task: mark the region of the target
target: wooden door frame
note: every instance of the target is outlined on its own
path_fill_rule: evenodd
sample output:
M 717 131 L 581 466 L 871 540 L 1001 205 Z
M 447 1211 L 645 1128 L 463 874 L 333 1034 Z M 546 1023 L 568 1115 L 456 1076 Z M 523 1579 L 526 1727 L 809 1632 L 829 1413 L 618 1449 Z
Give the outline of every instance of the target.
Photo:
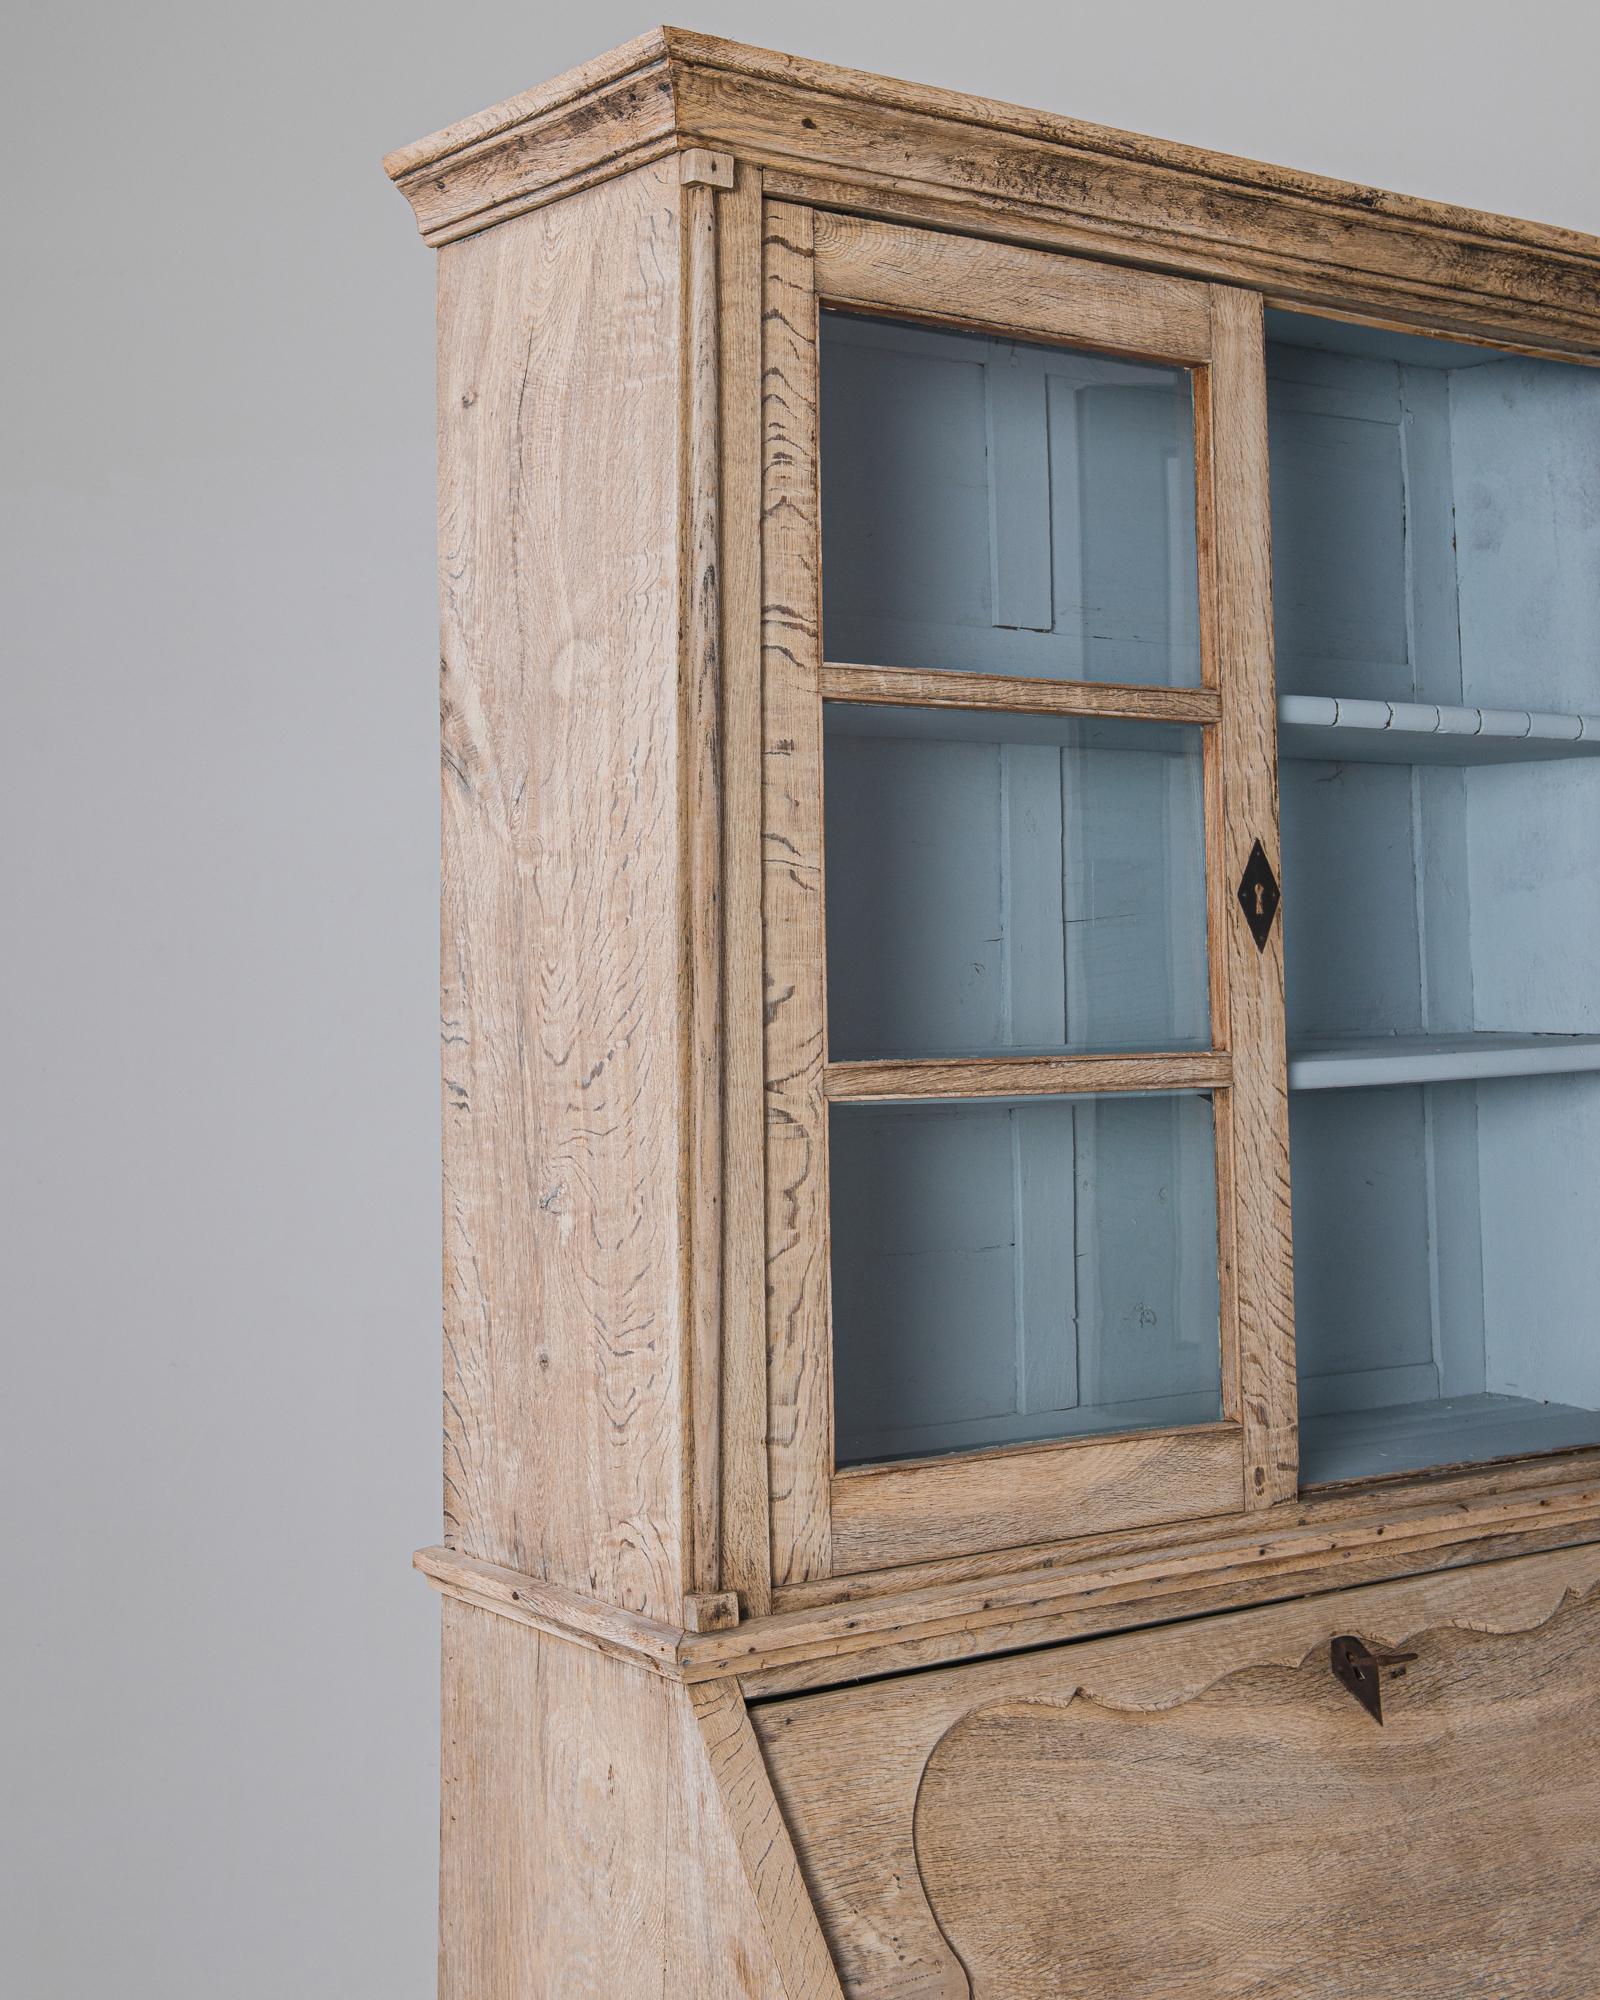
M 1278 857 L 1262 305 L 1252 293 L 1015 246 L 770 201 L 763 225 L 762 485 L 763 841 L 770 1531 L 774 1586 L 1100 1531 L 1255 1510 L 1293 1496 L 1297 1482 L 1281 928 L 1259 953 L 1231 898 L 1254 840 Z M 1223 1419 L 1219 1424 L 1013 1446 L 935 1460 L 834 1470 L 827 1190 L 828 1102 L 928 1093 L 1198 1088 L 1214 1093 L 1218 1193 Z M 963 1063 L 827 1064 L 821 806 L 823 697 L 1122 716 L 1203 725 L 1213 1050 L 1210 1054 Z M 920 674 L 823 661 L 817 430 L 819 309 L 825 304 L 1082 346 L 1193 369 L 1203 685 L 1199 689 L 1006 682 L 993 675 Z

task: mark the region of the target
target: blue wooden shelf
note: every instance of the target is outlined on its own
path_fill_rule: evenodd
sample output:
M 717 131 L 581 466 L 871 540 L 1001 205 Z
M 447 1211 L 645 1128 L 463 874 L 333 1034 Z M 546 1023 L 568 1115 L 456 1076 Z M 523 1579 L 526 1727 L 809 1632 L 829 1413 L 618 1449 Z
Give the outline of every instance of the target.
M 1503 1034 L 1486 1032 L 1454 1036 L 1405 1036 L 1350 1039 L 1334 1038 L 1305 1044 L 1290 1052 L 1289 1085 L 1295 1091 L 1342 1089 L 1600 1071 L 1600 1036 Z
M 1550 760 L 1600 755 L 1600 716 L 1339 698 L 1331 696 L 1283 695 L 1279 701 L 1279 756 L 1302 760 L 1471 765 Z

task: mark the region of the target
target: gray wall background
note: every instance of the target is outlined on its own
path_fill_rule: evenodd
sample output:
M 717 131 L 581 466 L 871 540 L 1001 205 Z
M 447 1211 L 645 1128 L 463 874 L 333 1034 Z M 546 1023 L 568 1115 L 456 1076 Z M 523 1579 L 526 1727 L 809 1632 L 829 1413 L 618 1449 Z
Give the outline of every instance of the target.
M 280 0 L 274 5 L 23 1 L 6 35 L 3 535 L 4 895 L 4 1600 L 0 1629 L 0 1987 L 18 2000 L 421 2000 L 433 1990 L 436 1606 L 406 1559 L 437 1532 L 436 801 L 432 455 L 432 258 L 378 167 L 381 153 L 632 36 L 649 20 L 635 6 Z M 1600 11 L 1579 4 L 1306 6 L 1155 0 L 1139 7 L 703 3 L 690 20 L 708 30 L 1384 185 L 1600 231 Z

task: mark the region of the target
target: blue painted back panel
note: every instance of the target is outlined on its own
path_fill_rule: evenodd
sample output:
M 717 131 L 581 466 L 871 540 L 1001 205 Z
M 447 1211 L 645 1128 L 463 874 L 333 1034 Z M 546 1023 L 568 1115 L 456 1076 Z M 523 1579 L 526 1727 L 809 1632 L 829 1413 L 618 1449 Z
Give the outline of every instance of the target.
M 993 1053 L 1009 1049 L 1134 1050 L 1208 1047 L 1209 1023 L 1201 744 L 1199 729 L 828 704 L 825 734 L 825 824 L 829 1047 L 831 1059 Z
M 829 312 L 822 315 L 820 444 L 825 654 L 834 661 L 1016 674 L 1040 678 L 1196 685 L 1199 669 L 1192 387 L 1188 372 L 1096 355 Z
M 1019 1104 L 835 1105 L 831 1115 L 833 1301 L 837 1456 L 848 1463 L 1216 1418 L 1221 1414 L 1214 1145 L 1210 1099 L 1184 1095 L 1055 1099 Z

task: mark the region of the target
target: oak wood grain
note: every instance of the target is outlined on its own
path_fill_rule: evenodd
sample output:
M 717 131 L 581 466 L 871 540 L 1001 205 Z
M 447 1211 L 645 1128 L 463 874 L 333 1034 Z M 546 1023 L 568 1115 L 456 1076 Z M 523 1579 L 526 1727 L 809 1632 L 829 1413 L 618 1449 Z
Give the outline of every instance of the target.
M 957 708 L 1018 713 L 1076 715 L 1187 724 L 1215 722 L 1221 713 L 1220 698 L 1212 688 L 1185 689 L 1042 680 L 1003 675 L 824 662 L 819 673 L 824 699 L 863 703 Z
M 692 1593 L 684 1599 L 684 1623 L 686 1631 L 696 1633 L 734 1629 L 740 1621 L 740 1608 L 737 1596 L 733 1591 L 712 1593 Z
M 950 229 L 1018 238 L 1036 228 L 1050 247 L 1289 293 L 1307 304 L 1365 302 L 1406 318 L 1427 317 L 1465 331 L 1521 331 L 1535 320 L 1564 345 L 1596 346 L 1595 239 L 1468 211 L 1407 202 L 1374 189 L 1343 188 L 1254 163 L 1163 157 L 1164 147 L 1131 134 L 1126 149 L 1016 130 L 1012 120 L 957 119 L 918 101 L 888 103 L 687 65 L 674 69 L 679 120 L 774 172 L 774 193 Z
M 1210 349 L 1208 288 L 1175 278 L 1008 245 L 979 241 L 823 211 L 815 219 L 816 289 L 824 303 L 857 306 L 999 331 L 1009 336 L 1029 335 L 1178 363 L 1203 361 Z
M 451 246 L 440 261 L 440 498 L 443 779 L 442 1035 L 445 1196 L 446 1540 L 470 1553 L 653 1616 L 676 1617 L 685 1586 L 683 1079 L 679 649 L 679 193 L 676 174 L 658 165 Z
M 412 1563 L 441 1594 L 472 1603 L 524 1625 L 609 1654 L 670 1677 L 677 1677 L 684 1628 L 622 1610 L 602 1600 L 441 1546 L 417 1550 Z
M 1437 2000 L 1488 1990 L 1509 2000 L 1564 2000 L 1600 1982 L 1600 1915 L 1590 1892 L 1600 1863 L 1600 1742 L 1590 1720 L 1599 1683 L 1600 1597 L 1591 1593 L 1509 1639 L 1451 1625 L 1396 1634 L 1389 1642 L 1416 1656 L 1382 1677 L 1383 1724 L 1377 1727 L 1330 1671 L 1327 1642 L 1315 1641 L 1301 1660 L 1239 1667 L 1194 1698 L 1155 1715 L 1080 1696 L 1067 1708 L 1025 1700 L 977 1710 L 944 1737 L 925 1769 L 915 1814 L 916 1861 L 935 1918 L 981 2000 L 1094 2000 L 1111 1991 L 1132 2000 L 1323 2000 L 1327 1994 L 1396 1992 Z M 1009 1858 L 1018 1851 L 1061 1859 L 1063 1893 L 1042 1893 L 1038 1877 Z M 1346 1629 L 1392 1613 L 1340 1601 L 1323 1609 Z
M 997 1549 L 1054 1534 L 1090 1534 L 1109 1527 L 1200 1518 L 1229 1511 L 1237 1502 L 1240 1441 L 1237 1426 L 1223 1425 L 1061 1441 L 1044 1445 L 853 1469 L 836 1474 L 831 1484 L 832 1562 L 838 1574 L 980 1549 Z
M 745 1704 L 734 1684 L 720 1679 L 690 1687 L 689 1698 L 709 1764 L 753 1896 L 784 1977 L 787 2000 L 844 2000 L 836 1971 L 777 1804 Z
M 831 1342 L 828 1299 L 827 1132 L 822 1080 L 825 1051 L 821 825 L 820 581 L 818 536 L 816 308 L 810 211 L 769 203 L 764 233 L 762 558 L 763 566 L 763 924 L 765 955 L 766 1192 L 772 1575 L 775 1581 L 795 1581 L 830 1571 L 828 1484 L 832 1461 Z
M 721 524 L 724 772 L 722 853 L 725 957 L 723 1021 L 724 1192 L 722 1410 L 722 1586 L 738 1593 L 746 1616 L 764 1615 L 771 1607 L 771 1557 L 768 1461 L 762 883 L 761 326 L 763 253 L 760 172 L 740 164 L 732 189 L 719 197 L 719 283 L 721 298 Z
M 825 2000 L 826 1987 L 789 1981 L 758 1906 L 686 1691 L 602 1654 L 448 1599 L 444 1604 L 440 2000 L 659 2000 L 663 1993 L 693 1993 L 714 2000 Z
M 723 804 L 721 444 L 721 303 L 718 280 L 718 193 L 704 173 L 682 185 L 683 382 L 680 606 L 684 871 L 684 960 L 681 1002 L 688 1025 L 685 1162 L 686 1268 L 690 1368 L 683 1444 L 689 1467 L 691 1546 L 685 1571 L 693 1591 L 714 1593 L 721 1588 L 722 1545 L 723 1199 Z
M 1600 360 L 1600 241 L 663 29 L 388 161 L 440 260 L 446 1546 L 417 1559 L 446 1602 L 441 1991 L 446 2000 L 832 1999 L 942 1993 L 1319 1994 L 1352 1963 L 1362 1992 L 1394 1972 L 1425 2000 L 1471 1989 L 1474 1935 L 1499 1924 L 1495 1990 L 1530 2000 L 1600 1983 L 1592 1918 L 1596 1606 L 1558 1610 L 1564 1592 L 1600 1587 L 1600 1454 L 1297 1499 L 1280 942 L 1259 957 L 1231 902 L 1251 839 L 1277 858 L 1261 299 Z M 1226 1424 L 834 1473 L 828 1283 L 828 1100 L 1110 1087 L 1216 1091 Z M 824 698 L 1203 725 L 1215 1053 L 829 1066 L 825 1061 L 820 707 Z M 817 498 L 817 296 L 845 304 L 1195 364 L 1203 687 L 1098 687 L 821 661 Z M 1308 1649 L 1345 1628 L 1425 1644 L 1385 1735 L 1330 1697 Z M 1414 1880 L 1410 1851 L 1465 1858 Z M 995 1867 L 1025 1839 L 1046 1865 Z M 1194 1892 L 1173 1909 L 1170 1861 Z
M 1441 204 L 959 93 L 872 75 L 675 29 L 661 29 L 558 79 L 392 154 L 386 164 L 434 242 L 641 162 L 650 147 L 728 151 L 770 172 L 772 193 L 822 204 L 1163 267 L 1171 272 L 1269 289 L 1295 302 L 1380 311 L 1405 322 L 1600 353 L 1600 242 L 1579 232 Z
M 660 35 L 648 34 L 525 95 L 514 105 L 494 107 L 442 133 L 390 153 L 383 165 L 412 206 L 425 241 L 440 246 L 621 175 L 678 150 L 674 101 Z
M 1048 1603 L 983 1627 L 914 1634 L 856 1648 L 841 1647 L 829 1657 L 797 1648 L 791 1657 L 774 1651 L 761 1666 L 739 1676 L 739 1686 L 752 1702 L 977 1660 L 1245 1610 L 1290 1600 L 1334 1597 L 1348 1591 L 1424 1575 L 1440 1575 L 1581 1546 L 1593 1529 L 1543 1523 L 1514 1532 L 1481 1537 L 1473 1542 L 1393 1549 L 1379 1543 L 1343 1556 L 1337 1567 L 1317 1562 L 1300 1569 L 1247 1562 L 1208 1581 L 1087 1597 L 1079 1602 Z M 702 1677 L 700 1667 L 685 1665 L 685 1678 Z
M 1323 1593 L 1366 1582 L 1600 1541 L 1600 1477 L 1556 1482 L 1556 1464 L 1541 1466 L 1545 1483 L 1493 1493 L 1458 1481 L 1385 1495 L 1381 1509 L 1370 1496 L 1311 1502 L 1243 1525 L 1236 1517 L 1079 1537 L 1049 1553 L 1034 1549 L 1035 1565 L 997 1574 L 995 1550 L 961 1564 L 925 1564 L 789 1588 L 787 1609 L 705 1633 L 623 1611 L 591 1597 L 440 1547 L 417 1552 L 415 1565 L 440 1592 L 674 1678 L 696 1681 L 732 1675 L 763 1690 L 816 1685 L 1063 1639 L 1286 1597 Z
M 1214 1839 L 1234 1839 L 1275 1796 L 1254 1790 L 1249 1756 L 1274 1754 L 1260 1739 L 1286 1722 L 1283 1707 L 1254 1702 L 1255 1684 L 1219 1737 L 1237 1744 L 1234 1776 L 1196 1756 L 1186 1782 L 1160 1755 L 1164 1740 L 1179 1749 L 1185 1709 L 1227 1675 L 1297 1668 L 1337 1632 L 1354 1631 L 1400 1650 L 1419 1630 L 1530 1633 L 1552 1618 L 1568 1595 L 1600 1585 L 1600 1548 L 1588 1548 L 1157 1629 L 754 1707 L 752 1719 L 850 2000 L 899 2000 L 962 1993 L 1014 1995 L 1015 1986 L 984 1984 L 981 1964 L 962 1966 L 934 1917 L 979 1925 L 978 1900 L 950 1880 L 959 1869 L 988 1885 L 994 1862 L 1010 1858 L 1009 1923 L 973 1932 L 991 1954 L 1001 1928 L 1023 1937 L 1053 1936 L 1065 1957 L 1043 1969 L 1034 1947 L 1032 1992 L 1130 1990 L 1098 1965 L 1099 1985 L 1072 1987 L 1076 1962 L 1050 1924 L 1116 1922 L 1103 1897 L 1080 1905 L 1071 1885 L 1097 1864 L 1078 1837 L 1029 1849 L 1036 1865 L 1017 1867 L 1017 1822 L 1055 1770 L 1051 1762 L 996 1766 L 953 1798 L 933 1758 L 964 1721 L 1046 1702 L 1056 1717 L 1071 1715 L 1085 1698 L 1129 1713 L 1119 1768 L 1081 1823 L 1127 1808 L 1148 1828 L 1143 1862 L 1124 1869 L 1201 1867 Z M 1482 1731 L 1481 1766 L 1515 1787 L 1518 1748 L 1536 1745 L 1542 1720 L 1566 1756 L 1593 1757 L 1595 1740 L 1583 1717 L 1594 1696 L 1593 1647 L 1562 1636 L 1557 1699 L 1542 1710 L 1526 1696 L 1505 1755 L 1488 1746 L 1496 1725 L 1484 1696 L 1459 1704 L 1425 1679 L 1421 1708 L 1444 1738 L 1465 1720 Z M 1162 1792 L 1185 1785 L 1208 1805 L 1216 1831 L 1170 1849 L 1158 1826 Z M 1121 1902 L 1147 1926 L 1153 1953 L 1181 1910 L 1205 1911 L 1206 1899 L 1177 1899 L 1153 1887 Z M 1316 1710 L 1336 1720 L 1343 1743 L 1365 1748 L 1381 1733 L 1341 1687 L 1338 1702 Z M 1517 1662 L 1536 1656 L 1509 1641 L 1492 1669 L 1507 1700 L 1518 1687 L 1545 1687 L 1537 1668 L 1524 1684 Z M 919 1829 L 918 1792 L 927 1780 L 937 1785 L 940 1827 Z M 1345 1825 L 1353 1834 L 1367 1813 L 1382 1823 L 1381 1798 L 1346 1805 Z M 1258 1912 L 1278 1938 L 1277 1909 L 1290 1885 L 1279 1881 Z M 1316 1761 L 1301 1756 L 1301 1801 L 1316 1797 Z M 1446 1893 L 1449 1842 L 1425 1850 Z M 1142 1790 L 1141 1743 L 1160 1763 L 1159 1778 Z M 1545 1825 L 1535 1843 L 1548 1866 L 1560 1847 Z M 1226 1925 L 1215 1949 L 1239 1946 L 1237 1923 Z M 1315 1867 L 1294 1872 L 1299 1884 L 1324 1877 Z M 924 1894 L 923 1866 L 930 1868 L 935 1909 Z M 1507 1807 L 1522 1825 L 1527 1803 Z
M 1213 1090 L 1227 1088 L 1233 1072 L 1230 1058 L 1225 1054 L 1172 1052 L 1134 1056 L 990 1057 L 961 1060 L 919 1058 L 897 1061 L 860 1060 L 828 1064 L 823 1087 L 829 1101 L 852 1102 L 1133 1091 Z
M 1235 1085 L 1219 1105 L 1218 1154 L 1224 1157 L 1222 1222 L 1227 1286 L 1238 1316 L 1238 1405 L 1245 1432 L 1245 1506 L 1256 1510 L 1293 1497 L 1298 1481 L 1287 1059 L 1283 987 L 1283 922 L 1276 923 L 1262 951 L 1231 897 L 1257 839 L 1280 874 L 1266 401 L 1261 302 L 1236 290 L 1216 288 L 1212 316 L 1216 346 L 1208 377 L 1212 478 L 1206 539 L 1215 580 L 1215 638 L 1224 711 L 1219 731 L 1221 828 L 1213 831 L 1213 948 L 1221 947 Z
M 832 1607 L 839 1610 L 868 1598 L 931 1589 L 1004 1586 L 1008 1578 L 1028 1572 L 1041 1575 L 1110 1552 L 1151 1552 L 1169 1545 L 1175 1550 L 1192 1547 L 1197 1538 L 1240 1536 L 1270 1555 L 1284 1538 L 1308 1528 L 1332 1533 L 1359 1526 L 1393 1536 L 1403 1522 L 1454 1516 L 1468 1541 L 1477 1532 L 1496 1532 L 1507 1518 L 1544 1510 L 1590 1492 L 1600 1505 L 1600 1449 L 1425 1475 L 1389 1482 L 1313 1490 L 1255 1517 L 1235 1516 L 1203 1529 L 1189 1527 L 1180 1536 L 1158 1526 L 898 1566 L 856 1576 L 782 1586 L 774 1595 L 779 1609 Z

